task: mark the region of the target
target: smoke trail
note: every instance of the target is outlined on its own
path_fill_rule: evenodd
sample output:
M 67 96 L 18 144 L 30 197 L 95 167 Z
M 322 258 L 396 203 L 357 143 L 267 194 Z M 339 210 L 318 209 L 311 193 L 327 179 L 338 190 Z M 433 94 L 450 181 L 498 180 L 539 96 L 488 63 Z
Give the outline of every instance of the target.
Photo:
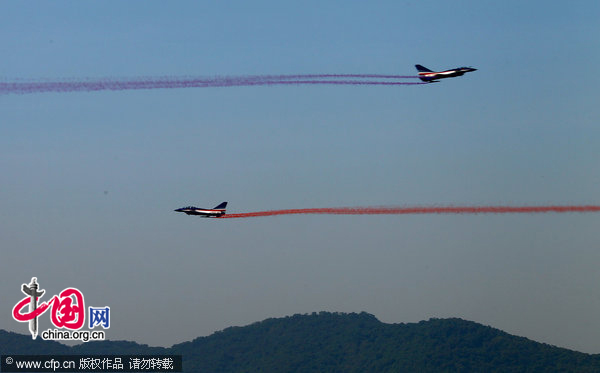
M 303 75 L 265 75 L 230 77 L 191 78 L 168 78 L 114 79 L 85 80 L 73 81 L 66 80 L 60 81 L 22 81 L 0 82 L 0 94 L 25 94 L 49 92 L 86 92 L 110 90 L 115 91 L 151 89 L 199 88 L 220 87 L 256 86 L 279 85 L 414 85 L 427 84 L 422 82 L 413 82 L 358 80 L 364 78 L 393 79 L 416 78 L 412 76 L 384 75 L 372 74 L 307 74 Z M 332 78 L 355 79 L 353 80 L 332 80 Z
M 426 82 L 406 82 L 372 81 L 350 80 L 272 80 L 274 81 L 267 80 L 262 81 L 249 81 L 242 85 L 294 85 L 311 84 L 316 85 L 320 84 L 327 85 L 386 85 L 390 86 L 401 85 L 415 85 L 430 84 Z
M 298 79 L 314 79 L 337 78 L 364 78 L 387 79 L 416 79 L 420 77 L 417 75 L 396 75 L 374 74 L 297 74 L 293 75 L 289 74 L 283 75 L 254 75 L 235 77 L 228 77 L 231 78 L 236 78 L 252 80 L 275 80 Z M 227 76 L 222 78 L 228 78 Z
M 551 205 L 549 206 L 454 206 L 430 207 L 421 206 L 407 207 L 358 207 L 324 208 L 294 209 L 263 211 L 222 215 L 220 218 L 243 218 L 298 214 L 322 214 L 345 215 L 383 215 L 387 214 L 392 215 L 417 214 L 482 214 L 533 213 L 560 213 L 577 212 L 581 213 L 588 212 L 600 212 L 600 205 L 582 205 L 560 206 Z

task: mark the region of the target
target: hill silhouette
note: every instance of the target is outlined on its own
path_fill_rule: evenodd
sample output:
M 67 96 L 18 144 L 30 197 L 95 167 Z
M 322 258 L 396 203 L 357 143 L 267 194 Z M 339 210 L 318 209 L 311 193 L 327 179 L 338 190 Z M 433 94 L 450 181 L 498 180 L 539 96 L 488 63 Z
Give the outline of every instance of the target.
M 155 347 L 124 341 L 90 342 L 71 347 L 54 342 L 37 340 L 33 341 L 29 335 L 21 335 L 0 330 L 0 353 L 5 354 L 175 354 L 183 356 L 184 371 L 237 372 L 452 372 L 484 371 L 489 372 L 523 372 L 527 371 L 546 372 L 600 372 L 600 354 L 591 355 L 532 341 L 526 338 L 513 336 L 497 329 L 457 318 L 439 319 L 403 324 L 384 324 L 368 313 L 352 314 L 321 312 L 269 319 L 241 327 L 230 327 L 206 337 L 202 337 L 167 348 Z

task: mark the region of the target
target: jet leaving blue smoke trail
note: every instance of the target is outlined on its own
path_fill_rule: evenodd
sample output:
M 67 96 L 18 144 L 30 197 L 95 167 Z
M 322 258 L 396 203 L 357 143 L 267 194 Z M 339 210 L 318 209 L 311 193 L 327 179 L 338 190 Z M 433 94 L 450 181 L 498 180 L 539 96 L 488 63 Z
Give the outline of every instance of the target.
M 356 80 L 362 78 L 394 79 L 417 78 L 413 76 L 385 75 L 371 74 L 305 74 L 301 75 L 264 75 L 232 77 L 194 78 L 168 78 L 116 79 L 105 79 L 93 80 L 89 79 L 76 81 L 34 81 L 30 82 L 26 81 L 0 82 L 0 94 L 21 94 L 51 92 L 71 92 L 82 91 L 86 92 L 110 90 L 115 91 L 149 89 L 198 88 L 217 87 L 255 86 L 270 85 L 391 85 L 418 85 L 426 83 L 418 82 L 380 81 L 366 80 Z M 332 78 L 354 78 L 354 80 L 332 80 Z

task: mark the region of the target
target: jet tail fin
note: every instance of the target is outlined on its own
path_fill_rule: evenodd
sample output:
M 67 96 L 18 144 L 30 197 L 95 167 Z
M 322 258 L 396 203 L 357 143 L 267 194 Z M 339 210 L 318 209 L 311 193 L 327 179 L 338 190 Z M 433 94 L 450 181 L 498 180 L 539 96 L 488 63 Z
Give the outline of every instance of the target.
M 416 69 L 420 72 L 431 72 L 433 71 L 421 65 L 417 64 L 416 66 L 415 64 Z
M 213 208 L 216 209 L 225 209 L 227 205 L 227 202 L 222 202 L 222 203 L 215 207 Z

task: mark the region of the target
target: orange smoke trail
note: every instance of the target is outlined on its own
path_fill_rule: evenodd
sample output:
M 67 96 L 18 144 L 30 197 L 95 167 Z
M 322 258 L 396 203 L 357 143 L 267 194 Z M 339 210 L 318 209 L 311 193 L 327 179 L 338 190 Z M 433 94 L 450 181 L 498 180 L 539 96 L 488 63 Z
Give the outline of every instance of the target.
M 263 211 L 243 213 L 227 214 L 219 218 L 243 218 L 298 214 L 322 214 L 345 215 L 383 215 L 387 214 L 391 215 L 414 214 L 496 214 L 519 213 L 559 213 L 578 212 L 582 213 L 587 212 L 600 212 L 600 205 L 569 205 L 565 206 L 552 205 L 548 206 L 453 206 L 431 207 L 418 206 L 410 207 L 355 207 L 292 209 Z

